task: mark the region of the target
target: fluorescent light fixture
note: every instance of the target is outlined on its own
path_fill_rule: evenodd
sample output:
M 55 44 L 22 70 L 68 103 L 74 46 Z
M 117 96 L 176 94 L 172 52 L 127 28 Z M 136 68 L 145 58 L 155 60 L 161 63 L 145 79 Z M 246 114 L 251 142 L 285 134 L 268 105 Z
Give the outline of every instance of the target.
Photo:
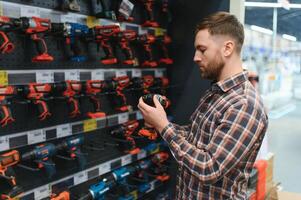
M 279 8 L 283 7 L 281 3 L 273 3 L 257 2 L 246 2 L 244 3 L 245 7 L 256 7 L 271 8 Z M 289 8 L 301 8 L 301 4 L 289 4 Z
M 297 41 L 297 38 L 293 36 L 287 34 L 283 34 L 282 37 L 285 39 L 292 41 Z
M 272 35 L 273 33 L 273 31 L 272 30 L 261 27 L 255 25 L 251 25 L 250 27 L 252 30 L 267 34 Z

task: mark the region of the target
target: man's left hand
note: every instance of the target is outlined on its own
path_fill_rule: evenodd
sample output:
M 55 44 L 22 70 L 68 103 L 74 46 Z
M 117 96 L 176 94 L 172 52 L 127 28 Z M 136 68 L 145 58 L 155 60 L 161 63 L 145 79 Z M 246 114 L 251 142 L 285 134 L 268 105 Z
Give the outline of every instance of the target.
M 162 132 L 163 129 L 168 125 L 169 121 L 168 121 L 166 113 L 163 107 L 158 100 L 155 94 L 153 98 L 153 99 L 155 107 L 150 106 L 145 103 L 144 102 L 141 97 L 139 100 L 138 108 L 139 108 L 144 118 L 146 124 L 155 128 L 158 132 Z

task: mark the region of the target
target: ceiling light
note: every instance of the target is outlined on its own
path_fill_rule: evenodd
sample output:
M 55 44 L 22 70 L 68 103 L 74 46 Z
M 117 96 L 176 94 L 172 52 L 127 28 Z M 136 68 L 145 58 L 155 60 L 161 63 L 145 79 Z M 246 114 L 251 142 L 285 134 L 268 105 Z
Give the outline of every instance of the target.
M 283 34 L 282 37 L 285 39 L 292 41 L 297 41 L 297 38 L 293 36 L 287 34 Z
M 267 34 L 272 35 L 273 33 L 273 31 L 272 30 L 261 27 L 255 25 L 251 25 L 250 27 L 252 30 Z

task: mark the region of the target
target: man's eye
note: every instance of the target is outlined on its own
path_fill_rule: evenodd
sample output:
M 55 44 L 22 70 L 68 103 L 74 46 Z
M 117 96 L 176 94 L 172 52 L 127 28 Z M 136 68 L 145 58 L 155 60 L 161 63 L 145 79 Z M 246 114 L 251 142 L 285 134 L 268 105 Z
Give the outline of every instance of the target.
M 200 51 L 203 55 L 206 50 L 204 49 L 203 49 L 200 49 Z

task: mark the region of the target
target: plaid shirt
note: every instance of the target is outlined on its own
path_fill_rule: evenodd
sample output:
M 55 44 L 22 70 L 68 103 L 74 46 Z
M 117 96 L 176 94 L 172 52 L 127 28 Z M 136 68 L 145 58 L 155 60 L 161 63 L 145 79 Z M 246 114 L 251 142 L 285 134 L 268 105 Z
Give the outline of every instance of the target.
M 252 168 L 267 128 L 268 120 L 260 96 L 248 80 L 246 71 L 224 80 L 213 84 L 201 99 L 198 107 L 191 117 L 191 124 L 187 126 L 181 126 L 171 123 L 166 126 L 161 133 L 162 136 L 169 146 L 172 153 L 179 165 L 179 172 L 177 182 L 177 186 L 176 199 L 186 200 L 190 199 L 194 200 L 199 199 L 209 200 L 246 199 L 247 182 Z

